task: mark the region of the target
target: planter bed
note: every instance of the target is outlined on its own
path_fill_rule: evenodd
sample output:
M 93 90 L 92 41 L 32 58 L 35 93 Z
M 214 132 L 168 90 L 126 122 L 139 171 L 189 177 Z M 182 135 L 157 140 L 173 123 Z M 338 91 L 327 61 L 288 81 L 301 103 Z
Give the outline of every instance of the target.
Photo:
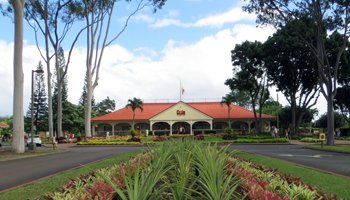
M 315 188 L 300 181 L 300 179 L 277 173 L 276 170 L 252 163 L 246 160 L 240 159 L 231 152 L 227 151 L 227 147 L 219 148 L 216 146 L 206 145 L 198 141 L 186 140 L 184 141 L 170 141 L 162 142 L 159 146 L 119 164 L 112 167 L 99 170 L 69 182 L 64 186 L 61 192 L 51 193 L 42 198 L 47 200 L 70 199 L 124 199 L 133 199 L 137 200 L 148 199 L 220 199 L 224 200 L 237 199 L 246 199 L 263 200 L 272 199 L 276 200 L 299 199 L 337 199 L 319 191 Z

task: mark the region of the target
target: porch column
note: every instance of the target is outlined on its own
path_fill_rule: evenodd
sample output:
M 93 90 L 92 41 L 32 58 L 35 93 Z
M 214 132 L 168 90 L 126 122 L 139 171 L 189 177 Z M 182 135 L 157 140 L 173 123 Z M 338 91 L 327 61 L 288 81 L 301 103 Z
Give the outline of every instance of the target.
M 172 129 L 173 121 L 171 121 L 169 122 L 170 128 L 170 132 L 169 134 L 171 137 L 172 133 Z
M 251 132 L 251 122 L 249 121 L 247 121 L 248 125 L 248 131 L 250 135 Z
M 208 122 L 210 125 L 210 130 L 213 130 L 213 121 L 212 120 Z
M 112 129 L 112 136 L 114 136 L 114 132 L 115 132 L 114 128 L 115 124 L 113 123 L 111 123 Z
M 190 135 L 193 135 L 193 131 L 192 128 L 193 122 L 189 122 L 190 126 Z
M 152 127 L 153 127 L 154 122 L 150 121 L 150 131 L 153 131 Z

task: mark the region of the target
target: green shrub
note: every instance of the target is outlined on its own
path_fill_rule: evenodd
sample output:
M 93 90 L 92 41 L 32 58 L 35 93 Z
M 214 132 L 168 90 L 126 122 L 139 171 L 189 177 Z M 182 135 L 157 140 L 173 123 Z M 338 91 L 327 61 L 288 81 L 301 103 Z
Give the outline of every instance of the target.
M 270 139 L 238 139 L 233 142 L 237 143 L 288 143 L 288 139 L 284 138 L 272 138 Z
M 227 134 L 223 135 L 222 139 L 225 140 L 236 140 L 237 139 L 237 135 L 235 134 Z
M 141 140 L 139 137 L 133 137 L 129 139 L 128 138 L 127 142 L 139 142 L 140 144 Z
M 224 132 L 227 134 L 232 134 L 233 133 L 233 129 L 231 128 L 225 128 Z
M 340 136 L 350 136 L 350 127 L 346 128 L 341 128 L 340 131 Z
M 131 128 L 130 131 L 131 136 L 134 137 L 139 133 L 133 128 Z

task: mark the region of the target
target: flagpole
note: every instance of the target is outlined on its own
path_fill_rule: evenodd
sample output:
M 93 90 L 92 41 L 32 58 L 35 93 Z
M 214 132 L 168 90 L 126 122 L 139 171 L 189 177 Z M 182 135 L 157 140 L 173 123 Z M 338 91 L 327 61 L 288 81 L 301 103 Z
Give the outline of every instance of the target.
M 179 87 L 180 91 L 179 89 L 180 93 L 180 101 L 182 101 L 182 84 L 180 79 L 180 89 Z

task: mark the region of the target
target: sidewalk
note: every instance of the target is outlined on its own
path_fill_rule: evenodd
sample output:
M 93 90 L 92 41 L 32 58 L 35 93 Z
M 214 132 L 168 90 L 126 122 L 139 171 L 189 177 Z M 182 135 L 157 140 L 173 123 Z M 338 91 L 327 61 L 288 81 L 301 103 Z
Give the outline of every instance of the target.
M 299 145 L 305 145 L 318 144 L 318 143 L 302 142 L 298 140 L 289 140 L 290 144 Z M 350 145 L 350 141 L 348 140 L 335 140 L 335 145 Z M 324 143 L 325 145 L 325 142 Z
M 70 148 L 76 146 L 76 143 L 61 143 L 57 144 L 56 148 L 59 149 L 65 150 Z M 44 148 L 53 149 L 53 145 L 51 144 L 43 144 L 43 146 Z

